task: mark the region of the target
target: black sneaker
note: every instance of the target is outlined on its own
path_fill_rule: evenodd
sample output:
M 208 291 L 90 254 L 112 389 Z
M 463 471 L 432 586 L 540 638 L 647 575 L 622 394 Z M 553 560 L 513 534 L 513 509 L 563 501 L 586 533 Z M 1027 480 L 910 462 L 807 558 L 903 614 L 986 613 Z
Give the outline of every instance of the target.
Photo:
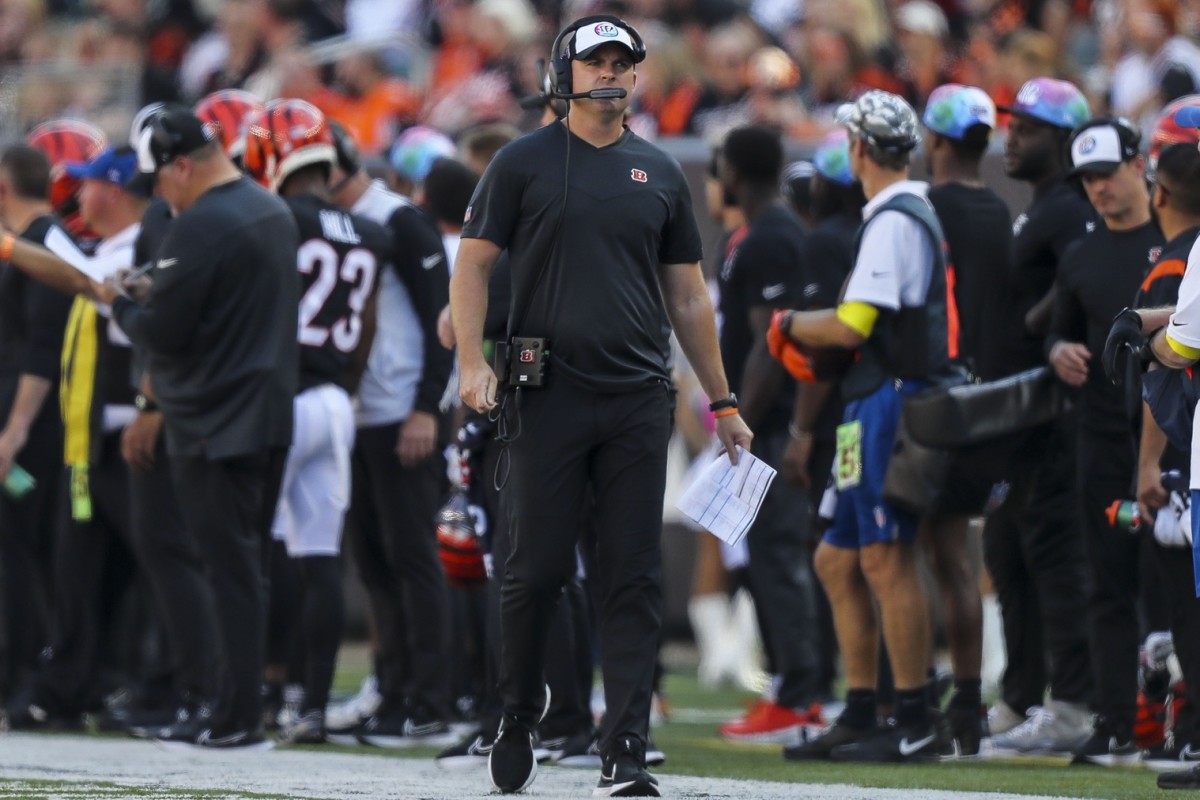
M 1157 776 L 1157 786 L 1161 789 L 1200 789 L 1200 765 L 1186 770 L 1171 772 L 1165 772 Z
M 569 767 L 599 769 L 603 764 L 599 748 L 599 730 L 586 734 L 578 734 L 570 739 L 564 746 L 560 756 L 556 759 L 556 763 L 561 766 Z
M 1143 751 L 1143 766 L 1155 771 L 1175 771 L 1200 762 L 1200 748 L 1194 747 L 1189 743 L 1177 743 L 1169 734 L 1167 738 L 1161 745 Z
M 157 742 L 194 742 L 202 731 L 212 726 L 214 712 L 213 703 L 188 699 L 175 711 L 175 720 L 171 724 L 159 727 L 149 726 L 134 726 L 129 729 L 129 733 L 137 738 L 153 739 Z
M 952 704 L 945 710 L 945 717 L 951 749 L 949 757 L 958 758 L 974 757 L 979 755 L 986 709 L 956 706 Z
M 884 763 L 911 763 L 937 760 L 945 750 L 945 744 L 936 726 L 928 721 L 922 725 L 904 725 L 894 724 L 879 728 L 871 735 L 852 743 L 840 745 L 831 750 L 830 757 L 833 761 Z
M 1104 766 L 1136 765 L 1141 759 L 1141 752 L 1130 734 L 1122 735 L 1115 732 L 1101 721 L 1092 735 L 1073 755 L 1071 764 L 1092 764 Z
M 831 752 L 838 747 L 858 742 L 873 735 L 878 730 L 875 726 L 864 728 L 855 727 L 846 723 L 839 717 L 819 735 L 814 738 L 802 743 L 785 747 L 783 753 L 785 759 L 798 761 L 829 760 Z
M 456 737 L 444 720 L 433 718 L 423 718 L 414 713 L 403 711 L 399 711 L 382 716 L 376 715 L 366 720 L 356 732 L 357 739 L 362 743 L 385 748 L 404 748 L 418 746 L 433 746 L 444 747 L 454 743 Z
M 325 716 L 323 712 L 318 710 L 311 710 L 299 713 L 294 718 L 285 720 L 286 724 L 280 726 L 278 737 L 279 743 L 288 745 L 297 744 L 322 744 L 326 742 L 325 721 Z
M 594 796 L 619 797 L 660 797 L 656 779 L 647 772 L 645 766 L 645 747 L 640 741 L 632 737 L 623 737 L 615 743 L 608 756 L 604 758 L 599 783 L 593 792 Z
M 199 748 L 218 750 L 230 750 L 259 751 L 273 749 L 275 743 L 265 737 L 263 729 L 260 727 L 251 729 L 217 731 L 213 729 L 206 729 L 197 736 L 195 743 Z
M 495 788 L 505 794 L 523 791 L 533 782 L 537 774 L 537 761 L 534 754 L 533 741 L 533 731 L 513 718 L 506 715 L 501 722 L 498 734 L 488 758 L 488 766 L 489 776 Z
M 469 734 L 459 742 L 445 749 L 435 757 L 435 762 L 439 767 L 447 769 L 459 769 L 486 765 L 492 749 L 495 737 L 479 729 Z

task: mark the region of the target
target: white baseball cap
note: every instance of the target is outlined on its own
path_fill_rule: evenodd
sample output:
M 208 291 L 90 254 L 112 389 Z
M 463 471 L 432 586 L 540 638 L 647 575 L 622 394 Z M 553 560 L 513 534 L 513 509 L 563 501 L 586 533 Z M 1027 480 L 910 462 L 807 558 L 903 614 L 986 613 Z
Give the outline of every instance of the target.
M 629 30 L 610 21 L 600 21 L 591 23 L 577 29 L 570 46 L 570 59 L 578 60 L 587 58 L 594 50 L 603 45 L 611 43 L 619 44 L 627 48 L 637 61 L 641 61 L 644 56 L 639 57 L 639 49 L 635 44 Z

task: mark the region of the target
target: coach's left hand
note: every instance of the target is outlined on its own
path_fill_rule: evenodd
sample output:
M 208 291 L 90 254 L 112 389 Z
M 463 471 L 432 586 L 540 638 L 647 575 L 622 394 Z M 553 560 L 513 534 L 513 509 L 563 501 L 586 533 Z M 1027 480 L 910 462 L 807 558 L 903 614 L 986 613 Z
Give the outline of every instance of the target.
M 732 465 L 738 464 L 737 446 L 741 446 L 745 451 L 750 452 L 754 435 L 739 414 L 733 414 L 716 418 L 716 434 L 729 458 Z

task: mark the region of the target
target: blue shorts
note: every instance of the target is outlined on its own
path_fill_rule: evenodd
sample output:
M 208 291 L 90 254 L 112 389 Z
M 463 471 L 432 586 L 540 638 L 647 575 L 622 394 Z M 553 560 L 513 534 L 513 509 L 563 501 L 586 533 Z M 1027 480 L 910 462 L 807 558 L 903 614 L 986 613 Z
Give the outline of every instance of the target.
M 828 544 L 847 549 L 857 549 L 871 544 L 895 542 L 913 542 L 916 538 L 919 520 L 917 515 L 893 507 L 882 499 L 883 486 L 900 416 L 902 395 L 925 387 L 906 384 L 899 390 L 892 381 L 888 381 L 871 395 L 847 404 L 844 417 L 845 422 L 859 421 L 862 426 L 861 478 L 858 485 L 839 490 L 832 524 L 823 537 Z

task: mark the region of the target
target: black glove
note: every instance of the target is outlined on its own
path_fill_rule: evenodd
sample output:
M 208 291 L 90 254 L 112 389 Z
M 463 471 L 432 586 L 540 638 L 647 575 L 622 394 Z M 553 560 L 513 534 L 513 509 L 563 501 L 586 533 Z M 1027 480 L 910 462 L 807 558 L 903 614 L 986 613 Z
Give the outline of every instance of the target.
M 1120 385 L 1124 380 L 1127 350 L 1136 356 L 1140 354 L 1143 341 L 1141 316 L 1134 310 L 1126 307 L 1115 317 L 1106 341 L 1102 358 L 1102 363 L 1106 374 L 1114 384 Z

